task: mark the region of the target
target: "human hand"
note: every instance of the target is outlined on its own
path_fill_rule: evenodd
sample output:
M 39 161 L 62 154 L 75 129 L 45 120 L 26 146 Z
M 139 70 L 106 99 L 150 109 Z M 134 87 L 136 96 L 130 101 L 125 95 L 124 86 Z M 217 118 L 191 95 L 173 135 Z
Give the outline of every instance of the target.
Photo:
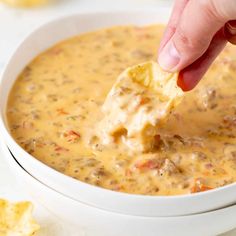
M 180 71 L 180 75 L 178 81 L 178 85 L 185 91 L 191 90 L 195 87 L 219 53 L 221 52 L 228 41 L 236 45 L 236 0 L 176 0 L 171 17 L 161 43 L 159 50 L 159 54 L 158 61 L 163 69 L 171 72 Z

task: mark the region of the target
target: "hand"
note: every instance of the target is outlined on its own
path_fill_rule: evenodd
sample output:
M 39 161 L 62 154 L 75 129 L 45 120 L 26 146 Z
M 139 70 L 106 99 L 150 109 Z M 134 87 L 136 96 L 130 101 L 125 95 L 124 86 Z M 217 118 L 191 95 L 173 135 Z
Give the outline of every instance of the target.
M 219 53 L 221 52 L 228 41 L 236 45 L 236 0 L 176 0 L 173 11 L 159 49 L 159 54 L 158 61 L 162 68 L 170 72 L 180 71 L 180 75 L 178 81 L 178 85 L 185 91 L 191 90 L 195 87 Z

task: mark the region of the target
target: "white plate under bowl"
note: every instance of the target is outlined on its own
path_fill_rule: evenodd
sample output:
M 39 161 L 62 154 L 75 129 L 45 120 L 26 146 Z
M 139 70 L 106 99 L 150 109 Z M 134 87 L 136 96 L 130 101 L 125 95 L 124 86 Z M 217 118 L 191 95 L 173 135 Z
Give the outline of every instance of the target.
M 18 145 L 11 136 L 7 127 L 5 113 L 8 95 L 11 88 L 18 75 L 22 70 L 33 58 L 46 49 L 58 42 L 69 37 L 100 28 L 116 25 L 124 25 L 131 24 L 140 25 L 164 22 L 168 19 L 169 9 L 161 8 L 155 11 L 139 12 L 117 12 L 81 14 L 69 16 L 57 19 L 42 26 L 30 34 L 18 47 L 7 64 L 2 75 L 2 82 L 0 88 L 0 134 L 18 161 L 24 169 L 37 179 L 54 189 L 69 197 L 94 207 L 120 213 L 141 216 L 174 216 L 192 214 L 204 212 L 216 209 L 230 205 L 236 202 L 236 184 L 232 184 L 227 186 L 206 192 L 179 196 L 151 196 L 135 195 L 116 192 L 104 189 L 87 184 L 62 174 L 45 165 L 31 156 Z
M 87 236 L 143 236 L 163 236 L 161 235 L 170 236 L 197 236 L 202 235 L 206 236 L 217 235 L 233 229 L 236 225 L 236 205 L 235 205 L 218 210 L 205 213 L 186 216 L 166 217 L 150 217 L 136 216 L 116 213 L 100 209 L 80 202 L 72 199 L 46 186 L 26 172 L 14 158 L 10 153 L 6 145 L 2 143 L 1 148 L 5 158 L 9 166 L 22 188 L 32 195 L 33 199 L 41 204 L 58 217 L 62 221 L 68 223 L 68 231 L 70 227 L 77 231 L 70 235 Z

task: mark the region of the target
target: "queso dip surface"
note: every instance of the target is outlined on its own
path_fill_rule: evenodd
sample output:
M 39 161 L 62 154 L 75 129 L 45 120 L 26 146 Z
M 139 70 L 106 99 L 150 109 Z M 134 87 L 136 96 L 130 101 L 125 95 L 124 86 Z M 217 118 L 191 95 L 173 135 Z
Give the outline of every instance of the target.
M 139 194 L 154 195 L 174 195 L 199 192 L 226 185 L 236 181 L 236 80 L 235 75 L 236 67 L 235 48 L 228 46 L 218 58 L 198 87 L 193 91 L 185 94 L 183 101 L 172 113 L 166 123 L 159 131 L 158 144 L 151 152 L 132 152 L 128 147 L 118 140 L 108 145 L 104 145 L 95 134 L 98 123 L 104 118 L 101 109 L 106 97 L 119 74 L 127 67 L 150 60 L 157 60 L 157 50 L 163 30 L 163 26 L 154 25 L 145 27 L 124 26 L 101 30 L 81 35 L 65 41 L 42 53 L 25 68 L 15 83 L 10 94 L 7 109 L 7 116 L 9 128 L 14 139 L 29 153 L 47 165 L 67 175 L 84 182 L 117 191 Z

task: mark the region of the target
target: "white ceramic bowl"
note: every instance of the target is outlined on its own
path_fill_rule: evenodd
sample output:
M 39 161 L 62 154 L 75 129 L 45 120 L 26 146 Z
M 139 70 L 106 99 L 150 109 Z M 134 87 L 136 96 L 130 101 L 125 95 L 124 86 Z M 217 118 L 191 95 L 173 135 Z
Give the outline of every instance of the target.
M 48 187 L 33 177 L 23 169 L 10 153 L 6 145 L 2 144 L 1 146 L 2 152 L 12 171 L 19 183 L 25 191 L 29 192 L 35 201 L 37 201 L 43 205 L 68 225 L 68 230 L 70 226 L 77 229 L 76 235 L 97 236 L 164 236 L 194 236 L 205 235 L 203 236 L 217 235 L 233 229 L 236 225 L 236 205 L 205 213 L 186 216 L 166 217 L 150 217 L 138 216 L 116 213 L 100 209 L 80 202 L 72 199 Z
M 43 164 L 24 151 L 14 140 L 9 133 L 6 122 L 5 116 L 5 112 L 8 94 L 15 80 L 24 67 L 36 56 L 44 50 L 62 40 L 75 35 L 100 28 L 116 25 L 124 25 L 131 24 L 140 25 L 164 22 L 168 19 L 169 9 L 160 8 L 155 11 L 143 12 L 123 12 L 101 13 L 82 14 L 64 17 L 46 24 L 33 32 L 20 44 L 8 63 L 2 75 L 2 83 L 0 89 L 0 133 L 8 146 L 22 167 L 29 173 L 37 179 L 57 191 L 73 199 L 85 204 L 113 212 L 131 215 L 152 217 L 157 216 L 176 216 L 200 213 L 228 206 L 236 202 L 236 184 L 232 184 L 221 188 L 191 195 L 175 196 L 147 196 L 126 194 L 112 191 L 89 185 L 64 175 Z

